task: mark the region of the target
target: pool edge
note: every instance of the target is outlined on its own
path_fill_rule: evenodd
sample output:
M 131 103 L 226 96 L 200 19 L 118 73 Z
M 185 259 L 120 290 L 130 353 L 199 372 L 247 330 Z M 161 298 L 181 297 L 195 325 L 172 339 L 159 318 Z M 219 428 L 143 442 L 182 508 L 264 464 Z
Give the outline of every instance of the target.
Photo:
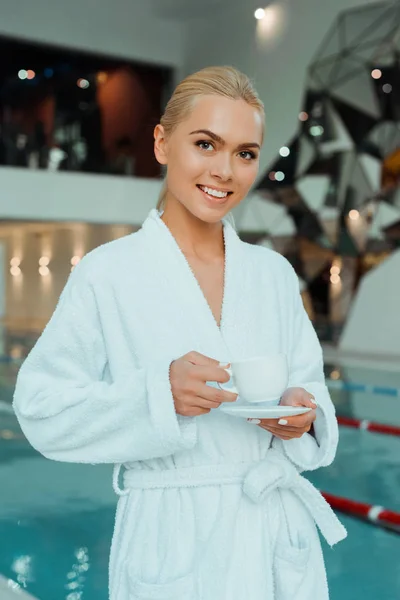
M 14 588 L 10 587 L 9 582 L 12 581 L 14 585 L 19 585 L 15 582 L 7 578 L 0 573 L 0 590 L 1 600 L 17 600 L 18 598 L 22 600 L 39 600 L 38 598 L 31 595 L 20 587 Z

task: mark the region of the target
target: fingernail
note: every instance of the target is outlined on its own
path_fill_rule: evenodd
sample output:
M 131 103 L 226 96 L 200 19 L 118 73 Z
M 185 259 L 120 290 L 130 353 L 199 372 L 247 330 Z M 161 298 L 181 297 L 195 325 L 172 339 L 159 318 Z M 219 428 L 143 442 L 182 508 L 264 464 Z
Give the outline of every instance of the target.
M 315 399 L 313 398 L 310 399 L 313 404 L 317 405 L 317 403 Z
M 249 423 L 260 424 L 261 422 L 261 420 L 259 419 L 254 419 L 248 418 L 250 419 L 247 419 Z
M 278 424 L 283 425 L 287 425 L 288 423 L 288 421 L 284 419 L 280 419 L 278 422 Z
M 226 364 L 220 362 L 219 365 L 219 367 L 226 368 L 228 368 L 230 365 L 230 363 L 226 363 Z

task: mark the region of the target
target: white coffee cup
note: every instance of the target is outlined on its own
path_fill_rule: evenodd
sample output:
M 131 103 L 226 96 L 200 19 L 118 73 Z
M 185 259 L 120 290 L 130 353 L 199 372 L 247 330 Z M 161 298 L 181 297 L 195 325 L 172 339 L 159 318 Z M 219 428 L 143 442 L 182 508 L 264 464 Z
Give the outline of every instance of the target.
M 279 404 L 281 396 L 287 388 L 288 380 L 288 367 L 286 355 L 281 353 L 276 353 L 232 362 L 230 368 L 225 369 L 231 376 L 231 385 L 221 384 L 217 383 L 221 389 L 234 393 L 239 394 L 240 400 L 251 403 L 267 403 L 272 406 Z

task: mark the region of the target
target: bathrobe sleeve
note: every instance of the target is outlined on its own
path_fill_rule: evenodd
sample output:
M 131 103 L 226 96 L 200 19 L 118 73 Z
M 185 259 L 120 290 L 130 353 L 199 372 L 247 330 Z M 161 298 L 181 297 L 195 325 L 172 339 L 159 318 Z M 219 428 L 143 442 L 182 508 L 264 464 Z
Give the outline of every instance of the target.
M 323 365 L 323 356 L 321 346 L 313 326 L 304 307 L 299 288 L 299 280 L 294 270 L 290 265 L 290 274 L 288 286 L 289 318 L 290 327 L 289 334 L 289 380 L 288 387 L 302 387 L 314 396 L 318 406 L 316 410 L 317 415 L 314 424 L 314 436 L 307 433 L 300 438 L 285 441 L 281 440 L 274 440 L 274 446 L 281 445 L 288 458 L 301 470 L 312 470 L 331 464 L 334 459 L 338 443 L 338 428 L 335 409 L 326 386 Z
M 103 375 L 107 367 L 107 356 L 93 287 L 83 277 L 78 265 L 69 278 L 50 321 L 23 364 L 18 374 L 13 403 L 14 410 L 23 431 L 32 446 L 47 458 L 60 461 L 90 463 L 119 463 L 168 456 L 178 450 L 191 448 L 195 445 L 197 433 L 195 418 L 179 416 L 175 411 L 169 376 L 169 363 L 153 364 L 145 369 L 132 368 L 124 377 L 110 383 L 104 381 Z

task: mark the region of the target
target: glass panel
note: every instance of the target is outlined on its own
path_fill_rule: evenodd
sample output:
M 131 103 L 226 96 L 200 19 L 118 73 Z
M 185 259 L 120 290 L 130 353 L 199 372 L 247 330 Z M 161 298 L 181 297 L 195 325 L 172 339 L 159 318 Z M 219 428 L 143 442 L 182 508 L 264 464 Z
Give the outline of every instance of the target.
M 332 94 L 341 100 L 376 118 L 382 117 L 370 74 L 367 70 L 362 70 L 349 79 L 332 88 Z
M 159 119 L 164 99 L 172 79 L 172 69 L 147 65 L 129 60 L 88 53 L 78 50 L 16 40 L 0 36 L 1 71 L 0 76 L 0 164 L 55 171 L 75 171 L 144 177 L 160 177 L 161 170 L 153 151 L 153 130 Z
M 393 27 L 394 18 L 396 14 L 394 7 L 389 9 L 385 3 L 383 6 L 373 6 L 349 11 L 343 14 L 343 20 L 344 36 L 346 46 L 354 45 L 360 42 L 364 42 L 368 39 L 372 39 L 381 38 L 388 34 Z

